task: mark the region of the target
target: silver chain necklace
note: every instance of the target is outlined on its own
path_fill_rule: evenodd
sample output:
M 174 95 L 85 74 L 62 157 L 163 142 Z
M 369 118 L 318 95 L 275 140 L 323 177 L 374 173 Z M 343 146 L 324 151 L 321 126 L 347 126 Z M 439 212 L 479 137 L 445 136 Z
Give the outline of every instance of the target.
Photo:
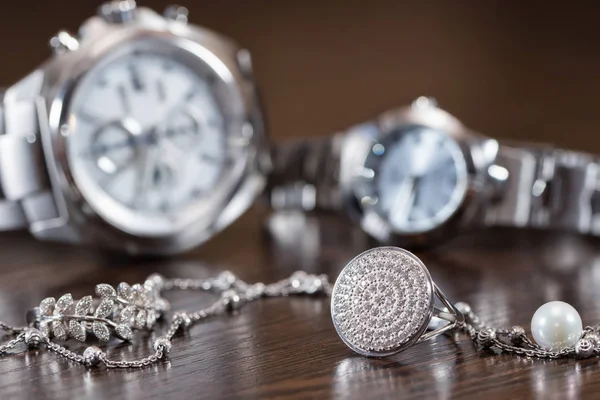
M 208 318 L 238 309 L 244 304 L 265 297 L 281 297 L 304 294 L 308 295 L 331 294 L 331 288 L 326 275 L 310 275 L 300 271 L 286 279 L 267 285 L 260 283 L 248 284 L 226 270 L 215 278 L 203 279 L 166 279 L 155 273 L 142 284 L 131 285 L 120 283 L 116 290 L 110 285 L 102 284 L 96 286 L 97 299 L 87 295 L 75 303 L 70 293 L 61 296 L 58 300 L 51 298 L 44 299 L 39 306 L 29 312 L 27 317 L 29 326 L 12 326 L 0 320 L 0 328 L 15 338 L 0 346 L 0 356 L 7 354 L 10 350 L 24 343 L 29 349 L 45 346 L 47 350 L 88 367 L 104 365 L 108 368 L 143 368 L 157 363 L 166 357 L 171 350 L 171 342 L 178 330 L 188 328 Z M 212 292 L 220 297 L 208 307 L 192 312 L 179 311 L 174 313 L 164 335 L 154 340 L 154 352 L 147 357 L 135 360 L 112 360 L 108 358 L 106 352 L 95 346 L 88 347 L 82 354 L 77 354 L 57 342 L 64 342 L 70 338 L 83 342 L 93 335 L 99 342 L 108 342 L 112 336 L 125 341 L 133 340 L 133 330 L 151 330 L 169 309 L 169 304 L 162 296 L 163 292 L 175 290 Z
M 203 279 L 166 279 L 156 274 L 151 275 L 143 284 L 129 285 L 125 283 L 119 284 L 116 290 L 110 285 L 102 284 L 96 286 L 97 298 L 87 296 L 75 302 L 70 294 L 64 295 L 57 300 L 53 298 L 44 299 L 39 306 L 28 313 L 29 326 L 16 327 L 0 321 L 0 328 L 15 338 L 0 346 L 0 357 L 21 344 L 25 344 L 29 349 L 45 346 L 47 350 L 87 367 L 104 365 L 108 368 L 143 368 L 157 363 L 170 353 L 172 339 L 180 329 L 186 329 L 208 318 L 238 309 L 244 304 L 264 297 L 283 297 L 293 295 L 309 295 L 330 294 L 331 288 L 326 276 L 310 275 L 300 271 L 295 273 L 289 278 L 267 285 L 261 283 L 249 284 L 239 279 L 232 272 L 225 271 L 215 278 Z M 107 342 L 112 336 L 127 341 L 133 340 L 133 330 L 151 330 L 169 309 L 169 304 L 162 296 L 163 292 L 175 290 L 212 292 L 220 297 L 208 307 L 192 312 L 179 311 L 174 313 L 164 335 L 154 340 L 153 347 L 155 352 L 144 358 L 133 360 L 113 360 L 108 358 L 106 352 L 95 346 L 88 347 L 81 355 L 56 342 L 64 342 L 70 338 L 79 341 L 86 341 L 90 335 L 101 342 Z
M 422 341 L 430 339 L 442 333 L 462 332 L 468 334 L 478 349 L 489 349 L 534 358 L 588 357 L 599 354 L 599 325 L 585 327 L 576 345 L 554 350 L 545 349 L 530 339 L 521 326 L 515 326 L 510 329 L 495 329 L 482 322 L 466 302 L 450 303 L 431 279 L 421 263 L 414 267 L 415 257 L 407 252 L 392 248 L 380 248 L 362 254 L 349 263 L 333 287 L 325 275 L 315 275 L 297 271 L 290 277 L 268 285 L 262 283 L 248 284 L 227 271 L 208 279 L 166 279 L 154 273 L 143 284 L 131 285 L 122 282 L 115 288 L 106 284 L 96 285 L 96 297 L 86 296 L 76 302 L 69 293 L 57 299 L 47 298 L 27 314 L 28 326 L 12 326 L 0 321 L 0 329 L 15 337 L 0 346 L 0 357 L 22 344 L 30 348 L 44 347 L 49 351 L 88 367 L 105 366 L 109 368 L 144 368 L 165 359 L 171 350 L 172 339 L 179 330 L 184 330 L 204 320 L 239 308 L 246 303 L 269 297 L 284 297 L 292 295 L 310 295 L 330 297 L 333 322 L 343 341 L 354 350 L 364 355 L 379 356 L 394 354 Z M 162 297 L 163 293 L 175 290 L 212 292 L 220 297 L 209 306 L 193 312 L 178 311 L 173 313 L 165 333 L 153 342 L 154 353 L 144 358 L 133 360 L 110 360 L 106 352 L 95 346 L 89 346 L 81 355 L 58 343 L 71 339 L 85 342 L 91 337 L 101 342 L 108 342 L 112 337 L 131 342 L 135 330 L 151 330 L 170 311 L 169 303 Z M 419 285 L 437 295 L 446 307 L 429 307 L 419 301 Z M 400 300 L 395 291 L 403 284 L 403 294 L 408 300 L 401 310 L 396 308 Z M 425 327 L 409 332 L 413 319 L 425 314 L 417 325 Z M 390 325 L 399 320 L 402 326 L 397 331 L 390 331 Z M 354 285 L 348 293 L 344 287 L 349 281 Z M 360 319 L 353 319 L 355 311 L 360 310 Z M 381 311 L 392 313 L 393 322 Z M 386 330 L 376 330 L 381 321 Z M 376 269 L 368 263 L 377 263 Z M 390 282 L 389 272 L 394 272 Z M 377 292 L 386 296 L 376 297 Z M 422 272 L 422 281 L 417 273 Z

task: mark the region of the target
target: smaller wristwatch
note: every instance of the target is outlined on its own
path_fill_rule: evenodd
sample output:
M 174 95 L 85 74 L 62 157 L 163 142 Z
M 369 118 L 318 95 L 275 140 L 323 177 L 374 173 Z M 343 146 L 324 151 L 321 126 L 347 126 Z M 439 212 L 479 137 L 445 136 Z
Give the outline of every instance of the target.
M 137 7 L 133 0 L 103 3 L 97 15 L 84 22 L 77 37 L 61 30 L 50 42 L 54 56 L 19 82 L 7 89 L 0 103 L 0 230 L 28 228 L 36 238 L 113 248 L 131 253 L 168 254 L 182 251 L 202 243 L 227 226 L 249 207 L 264 188 L 270 163 L 261 110 L 253 77 L 249 53 L 227 38 L 206 29 L 187 23 L 187 9 L 171 5 L 162 16 L 147 8 Z
M 410 106 L 385 113 L 373 121 L 358 125 L 328 138 L 304 140 L 277 145 L 272 152 L 273 168 L 268 195 L 273 209 L 335 210 L 343 213 L 358 223 L 371 236 L 382 242 L 400 242 L 406 245 L 425 246 L 440 243 L 468 229 L 496 226 L 524 227 L 571 230 L 583 234 L 600 235 L 600 158 L 588 154 L 554 148 L 550 146 L 500 142 L 470 130 L 449 113 L 439 108 L 433 99 L 421 97 Z

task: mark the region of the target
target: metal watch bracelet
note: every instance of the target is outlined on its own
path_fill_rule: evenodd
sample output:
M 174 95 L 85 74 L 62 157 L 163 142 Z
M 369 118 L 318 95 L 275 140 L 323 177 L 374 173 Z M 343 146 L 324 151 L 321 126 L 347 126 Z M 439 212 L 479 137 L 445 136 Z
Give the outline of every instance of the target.
M 0 230 L 27 229 L 31 224 L 31 229 L 35 229 L 35 222 L 46 221 L 60 217 L 53 197 L 48 176 L 46 172 L 39 132 L 36 102 L 5 98 L 4 94 L 0 92 Z
M 500 144 L 494 166 L 503 174 L 499 195 L 487 200 L 479 214 L 477 224 L 486 226 L 527 227 L 546 229 L 564 229 L 583 234 L 600 235 L 600 158 L 584 153 L 553 148 L 548 146 L 531 146 L 515 143 Z M 298 140 L 277 144 L 272 151 L 274 169 L 270 181 L 268 195 L 271 206 L 276 210 L 287 210 L 294 209 L 308 211 L 316 210 L 343 211 L 343 202 L 339 179 L 341 150 L 345 135 L 340 132 L 332 137 Z

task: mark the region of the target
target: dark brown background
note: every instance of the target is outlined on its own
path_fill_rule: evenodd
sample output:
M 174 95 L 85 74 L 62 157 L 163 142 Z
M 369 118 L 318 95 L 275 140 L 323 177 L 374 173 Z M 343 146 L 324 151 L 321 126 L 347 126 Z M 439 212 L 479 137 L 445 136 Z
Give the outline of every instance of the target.
M 329 133 L 406 103 L 420 95 L 431 95 L 473 129 L 494 137 L 553 142 L 562 146 L 600 152 L 600 119 L 597 96 L 600 91 L 600 31 L 597 27 L 600 8 L 595 2 L 483 1 L 209 1 L 192 1 L 185 5 L 191 9 L 191 20 L 234 37 L 253 52 L 256 74 L 263 88 L 273 139 Z M 338 340 L 330 323 L 327 300 L 301 298 L 269 300 L 248 306 L 235 316 L 216 319 L 192 329 L 188 337 L 177 338 L 169 363 L 141 371 L 90 371 L 39 351 L 0 358 L 0 399 L 25 398 L 365 398 L 561 398 L 596 397 L 600 387 L 600 368 L 595 360 L 547 362 L 477 353 L 463 335 L 455 342 L 445 337 L 385 360 L 370 360 L 355 356 Z M 371 245 L 361 233 L 334 219 L 310 219 L 302 230 L 286 229 L 286 237 L 271 237 L 263 228 L 264 212 L 254 210 L 201 249 L 171 260 L 130 260 L 75 248 L 35 242 L 26 234 L 0 235 L 0 318 L 22 322 L 22 312 L 44 297 L 71 291 L 77 296 L 89 293 L 96 282 L 138 281 L 155 269 L 169 276 L 203 277 L 228 267 L 247 280 L 275 280 L 298 268 L 327 272 L 334 278 L 346 261 Z M 585 322 L 600 321 L 600 243 L 574 237 L 507 230 L 465 237 L 436 252 L 421 254 L 439 286 L 453 299 L 465 299 L 496 325 L 527 325 L 536 308 L 548 300 L 565 299 L 579 309 Z M 96 10 L 96 1 L 13 1 L 0 4 L 0 85 L 10 85 L 48 57 L 47 40 L 61 27 L 75 32 L 79 22 Z M 109 349 L 112 357 L 144 355 L 148 349 L 141 343 Z M 197 298 L 175 298 L 176 307 L 198 308 Z M 147 1 L 142 3 L 162 10 L 163 2 Z

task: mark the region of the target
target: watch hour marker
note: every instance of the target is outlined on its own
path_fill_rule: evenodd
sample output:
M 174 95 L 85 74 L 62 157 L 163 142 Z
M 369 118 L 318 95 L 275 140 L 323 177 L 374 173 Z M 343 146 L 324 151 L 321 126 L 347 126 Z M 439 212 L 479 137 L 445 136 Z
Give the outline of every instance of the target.
M 365 167 L 361 168 L 358 171 L 359 176 L 360 176 L 367 179 L 373 179 L 375 176 L 375 172 L 373 169 L 369 168 L 363 168 Z
M 111 175 L 115 173 L 118 169 L 116 163 L 115 165 L 114 161 L 104 155 L 97 160 L 97 166 L 104 172 Z
M 141 91 L 145 88 L 141 80 L 140 75 L 138 68 L 134 64 L 130 64 L 128 68 L 132 85 L 135 91 Z
M 364 206 L 373 206 L 377 204 L 379 200 L 376 196 L 365 196 L 361 198 L 361 204 Z
M 120 85 L 118 88 L 118 94 L 122 104 L 122 106 L 127 113 L 131 112 L 130 102 L 129 100 L 129 96 L 124 85 Z
M 374 145 L 373 144 L 372 150 L 373 154 L 377 155 L 375 156 L 380 156 L 384 154 L 385 152 L 385 148 L 382 144 L 378 143 Z

